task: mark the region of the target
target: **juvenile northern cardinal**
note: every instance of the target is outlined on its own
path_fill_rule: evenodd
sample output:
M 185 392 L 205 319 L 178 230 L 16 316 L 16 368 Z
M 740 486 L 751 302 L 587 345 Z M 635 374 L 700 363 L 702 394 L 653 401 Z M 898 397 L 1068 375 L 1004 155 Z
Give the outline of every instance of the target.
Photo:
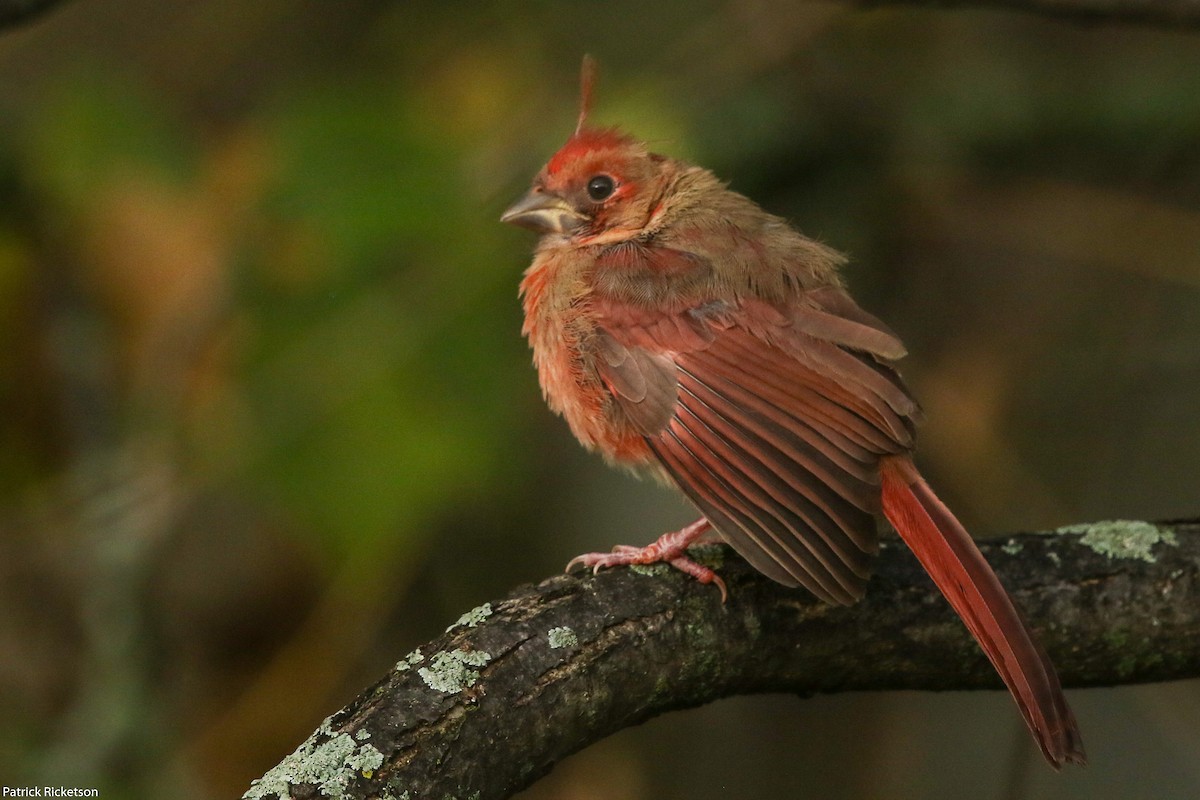
M 1052 665 L 969 535 L 922 478 L 911 460 L 919 408 L 893 365 L 906 351 L 894 332 L 851 300 L 837 272 L 844 258 L 727 187 L 709 171 L 653 152 L 628 134 L 587 125 L 594 71 L 585 59 L 580 120 L 575 132 L 534 179 L 531 191 L 505 212 L 501 220 L 540 232 L 536 255 L 521 284 L 527 335 L 545 397 L 584 445 L 614 462 L 678 487 L 700 510 L 704 518 L 643 548 L 619 546 L 611 553 L 587 553 L 572 561 L 596 568 L 665 561 L 705 582 L 725 586 L 711 570 L 687 558 L 687 545 L 713 530 L 762 573 L 787 586 L 802 586 L 826 602 L 851 605 L 863 595 L 877 544 L 876 517 L 882 512 L 915 554 L 1003 678 L 1045 757 L 1054 766 L 1086 762 L 1081 737 Z

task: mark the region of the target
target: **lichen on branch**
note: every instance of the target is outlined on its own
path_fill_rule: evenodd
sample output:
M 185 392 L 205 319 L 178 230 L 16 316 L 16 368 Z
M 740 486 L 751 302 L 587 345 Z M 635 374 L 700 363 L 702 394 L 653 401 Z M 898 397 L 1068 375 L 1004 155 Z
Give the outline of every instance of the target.
M 610 734 L 659 714 L 738 694 L 769 692 L 813 693 L 867 690 L 1000 688 L 993 670 L 907 550 L 895 540 L 886 540 L 865 599 L 853 608 L 831 607 L 765 579 L 727 549 L 708 553 L 728 584 L 731 599 L 723 606 L 718 592 L 672 570 L 646 573 L 620 568 L 593 575 L 558 576 L 466 613 L 440 637 L 403 657 L 389 673 L 323 724 L 298 750 L 252 785 L 245 799 L 329 797 L 392 800 L 443 796 L 499 800 L 529 785 L 562 758 Z M 1200 524 L 1111 521 L 1034 534 L 1017 534 L 982 543 L 981 548 L 1030 620 L 1068 687 L 1112 685 L 1200 677 Z

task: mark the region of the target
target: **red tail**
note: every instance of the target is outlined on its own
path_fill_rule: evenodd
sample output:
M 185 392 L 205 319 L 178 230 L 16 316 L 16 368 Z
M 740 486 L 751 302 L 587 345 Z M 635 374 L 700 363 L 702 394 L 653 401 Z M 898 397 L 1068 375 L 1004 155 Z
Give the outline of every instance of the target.
M 1081 736 L 1052 664 L 1034 638 L 1002 585 L 964 528 L 928 486 L 907 457 L 891 457 L 881 461 L 883 511 L 968 628 L 1003 679 L 1047 760 L 1057 769 L 1066 763 L 1086 764 Z

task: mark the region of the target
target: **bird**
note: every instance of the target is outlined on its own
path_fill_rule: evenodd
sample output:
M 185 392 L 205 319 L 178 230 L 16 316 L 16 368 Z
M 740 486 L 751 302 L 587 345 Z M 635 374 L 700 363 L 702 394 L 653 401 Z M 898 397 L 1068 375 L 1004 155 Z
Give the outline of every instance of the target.
M 500 221 L 533 230 L 540 236 L 520 286 L 524 325 L 544 398 L 584 446 L 612 463 L 679 489 L 698 509 L 702 518 L 643 547 L 619 545 L 611 552 L 582 554 L 570 562 L 598 569 L 664 561 L 728 595 L 717 573 L 687 556 L 689 545 L 715 534 L 767 577 L 788 587 L 801 587 L 829 604 L 852 605 L 864 595 L 878 545 L 880 515 L 890 522 L 965 624 L 1006 685 L 1042 754 L 1052 767 L 1087 763 L 1081 735 L 1053 665 L 968 532 L 924 480 L 912 459 L 922 411 L 895 366 L 907 351 L 896 333 L 853 301 L 839 272 L 846 258 L 730 188 L 709 170 L 656 152 L 628 132 L 589 123 L 596 72 L 594 59 L 584 57 L 576 130 L 536 175 L 528 192 L 503 213 Z

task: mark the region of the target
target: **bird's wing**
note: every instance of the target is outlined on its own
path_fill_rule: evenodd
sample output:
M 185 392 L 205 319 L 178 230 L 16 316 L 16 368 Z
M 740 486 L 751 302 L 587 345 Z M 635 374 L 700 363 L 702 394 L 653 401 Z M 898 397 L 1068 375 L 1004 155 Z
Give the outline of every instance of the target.
M 759 300 L 701 302 L 667 313 L 609 297 L 594 298 L 592 311 L 599 324 L 597 370 L 625 415 L 643 435 L 655 457 L 728 542 L 764 574 L 785 585 L 801 585 L 828 602 L 850 604 L 862 596 L 877 546 L 875 516 L 880 509 L 879 457 L 910 449 L 918 408 L 890 363 L 905 352 L 898 338 L 835 286 L 806 292 L 798 302 L 782 307 Z

